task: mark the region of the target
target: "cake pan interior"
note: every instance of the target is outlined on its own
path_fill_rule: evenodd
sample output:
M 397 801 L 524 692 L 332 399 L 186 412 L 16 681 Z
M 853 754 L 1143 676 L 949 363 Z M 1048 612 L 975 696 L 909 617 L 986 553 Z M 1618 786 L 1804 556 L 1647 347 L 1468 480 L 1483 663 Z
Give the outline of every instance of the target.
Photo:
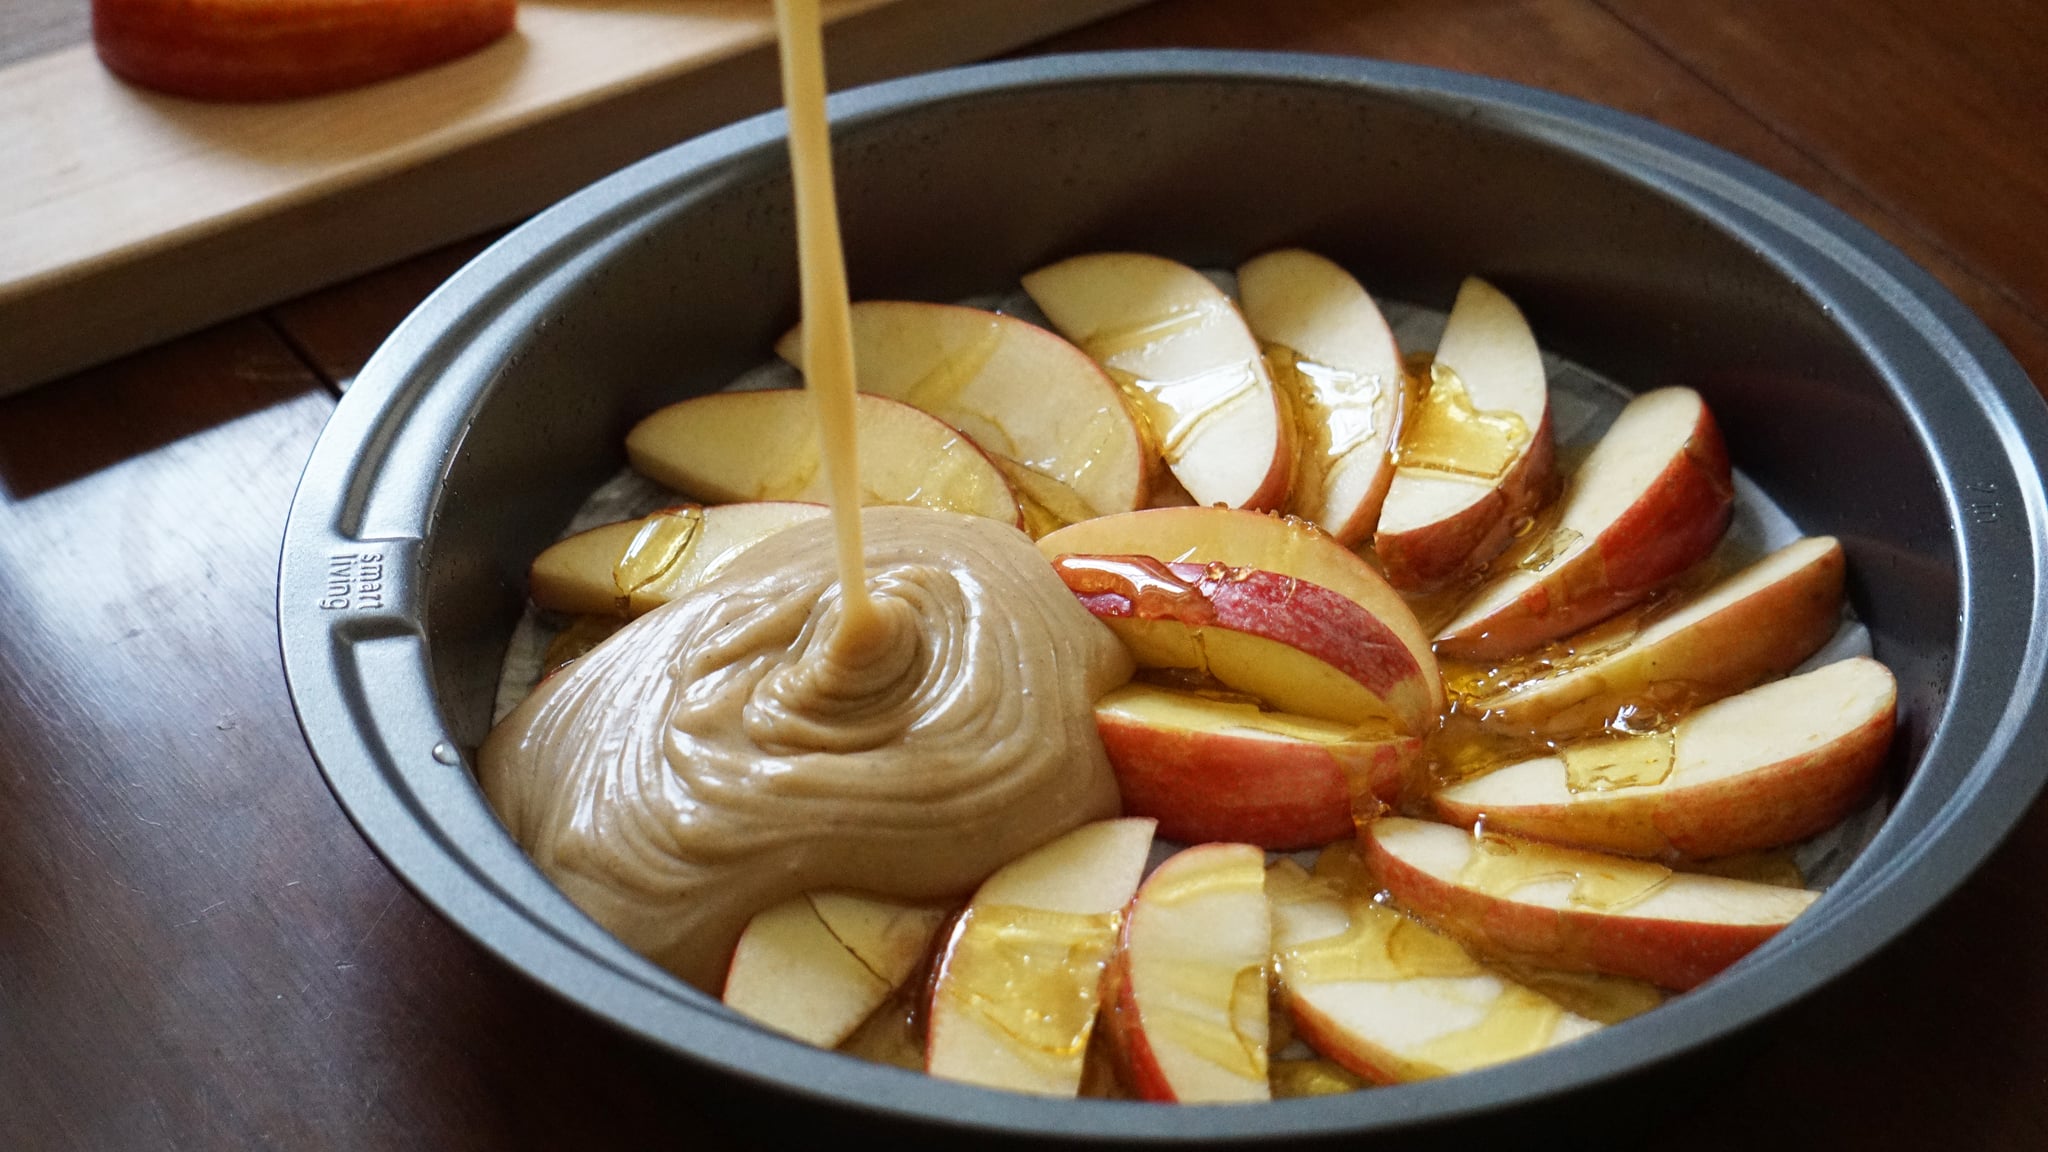
M 1390 66 L 1198 54 L 1138 54 L 1102 62 L 1036 62 L 880 86 L 836 105 L 839 190 L 854 297 L 948 300 L 1010 288 L 1022 272 L 1078 251 L 1130 248 L 1220 268 L 1279 245 L 1303 245 L 1347 265 L 1375 295 L 1444 308 L 1465 274 L 1485 275 L 1520 303 L 1544 346 L 1637 390 L 1679 383 L 1702 391 L 1723 426 L 1734 460 L 1810 533 L 1840 536 L 1849 552 L 1851 600 L 1901 684 L 1901 723 L 1891 787 L 1902 792 L 1915 772 L 1940 778 L 1906 793 L 1877 846 L 1928 845 L 1987 767 L 1980 753 L 2034 718 L 1984 714 L 1949 757 L 1929 755 L 1947 713 L 1964 623 L 2024 629 L 1977 664 L 2004 692 L 2040 673 L 2031 642 L 2040 533 L 2016 514 L 1967 539 L 1956 518 L 1961 490 L 1980 483 L 2022 488 L 2041 415 L 1965 476 L 1943 445 L 2005 426 L 1980 408 L 2018 373 L 2003 359 L 1994 386 L 1961 378 L 1934 329 L 1953 321 L 1988 343 L 1967 314 L 1929 319 L 1858 275 L 1832 228 L 1847 221 L 1772 210 L 1786 192 L 1712 151 L 1615 115 L 1494 83 Z M 678 148 L 584 192 L 500 242 L 421 309 L 359 378 L 360 444 L 327 467 L 354 471 L 336 524 L 421 532 L 415 606 L 435 729 L 470 750 L 486 733 L 498 668 L 523 601 L 526 567 L 597 484 L 623 466 L 623 434 L 658 405 L 717 388 L 770 355 L 770 343 L 797 318 L 787 159 L 772 116 Z M 342 802 L 405 878 L 479 939 L 564 995 L 675 1050 L 840 1103 L 1014 1131 L 1216 1138 L 1361 1130 L 1511 1104 L 1669 1056 L 1767 1013 L 1890 938 L 1904 923 L 1827 928 L 1902 881 L 1880 860 L 1857 868 L 1815 911 L 1722 980 L 1610 1033 L 1501 1069 L 1363 1096 L 1175 1118 L 1171 1109 L 1007 1099 L 842 1061 L 760 1033 L 627 957 L 543 885 L 482 811 L 474 785 L 412 762 L 369 765 L 467 879 L 460 894 L 416 873 L 322 741 L 296 666 L 294 696 Z M 2025 576 L 2006 608 L 1965 604 L 1971 557 Z M 395 458 L 438 461 L 424 478 L 396 484 L 374 474 Z M 623 997 L 668 997 L 676 1016 L 629 1018 Z M 519 943 L 526 931 L 553 940 L 545 963 Z

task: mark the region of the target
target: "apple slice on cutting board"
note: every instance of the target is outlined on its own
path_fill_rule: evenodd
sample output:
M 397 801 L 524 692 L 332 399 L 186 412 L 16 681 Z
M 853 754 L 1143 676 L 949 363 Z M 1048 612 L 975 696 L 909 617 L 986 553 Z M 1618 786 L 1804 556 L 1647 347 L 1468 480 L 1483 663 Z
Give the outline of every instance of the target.
M 1400 353 L 1388 324 L 1364 288 L 1347 271 L 1321 256 L 1299 249 L 1286 249 L 1259 256 L 1238 268 L 1239 293 L 1246 322 L 1264 348 L 1270 374 L 1294 407 L 1297 458 L 1287 512 L 1317 524 L 1348 546 L 1371 540 L 1394 471 L 1392 455 L 1405 393 Z
M 1121 913 L 1138 887 L 1152 842 L 1153 820 L 1121 819 L 1084 825 L 1011 862 L 987 878 L 946 936 L 936 963 L 928 1012 L 926 1071 L 934 1076 L 1027 1093 L 1071 1097 L 1077 1092 L 1096 1016 L 1101 980 L 1116 945 Z
M 1618 726 L 1639 731 L 1660 727 L 1664 719 L 1788 673 L 1835 635 L 1841 620 L 1845 557 L 1833 537 L 1811 537 L 1795 541 L 1599 651 L 1565 659 L 1557 670 L 1516 682 L 1510 668 L 1508 686 L 1469 705 L 1491 721 L 1553 740 L 1587 736 Z
M 1280 860 L 1268 870 L 1266 888 L 1271 903 L 1278 998 L 1297 1034 L 1317 1051 L 1365 1080 L 1385 1084 L 1425 1079 L 1500 1063 L 1579 1038 L 1600 1027 L 1539 993 L 1482 967 L 1456 942 L 1323 870 L 1312 876 L 1291 860 Z
M 1438 712 L 1433 686 L 1400 636 L 1359 604 L 1322 586 L 1270 571 L 1191 562 L 1168 564 L 1146 556 L 1062 556 L 1054 560 L 1054 570 L 1088 610 L 1118 635 L 1141 668 L 1176 670 L 1212 680 L 1230 691 L 1250 695 L 1273 709 L 1348 725 L 1385 721 L 1402 733 L 1419 735 L 1435 723 Z
M 1065 528 L 1038 541 L 1039 549 L 1050 560 L 1062 554 L 1144 555 L 1166 562 L 1197 562 L 1268 571 L 1317 585 L 1355 602 L 1392 631 L 1408 649 L 1430 693 L 1432 710 L 1441 712 L 1444 698 L 1441 679 L 1428 637 L 1403 599 L 1369 563 L 1322 531 L 1298 520 L 1243 510 L 1193 507 L 1152 509 L 1090 521 Z
M 820 456 L 811 399 L 799 389 L 712 393 L 664 407 L 639 422 L 627 436 L 626 447 L 631 466 L 656 481 L 699 500 L 715 503 L 829 500 L 829 483 Z M 977 515 L 1021 526 L 1020 506 L 1001 470 L 970 438 L 946 423 L 905 403 L 877 396 L 856 396 L 858 458 L 862 505 L 910 505 Z
M 922 965 L 932 938 L 947 915 L 945 910 L 846 893 L 820 892 L 797 897 L 757 914 L 742 933 L 722 991 L 724 1004 L 762 1024 L 821 1047 L 837 1047 Z
M 851 318 L 858 388 L 864 392 L 906 402 L 964 431 L 1003 468 L 1024 501 L 1028 525 L 1036 536 L 1064 524 L 1143 507 L 1148 499 L 1149 449 L 1117 385 L 1083 352 L 1051 332 L 1012 317 L 960 306 L 902 301 L 865 301 L 852 305 Z M 776 353 L 800 370 L 804 366 L 801 324 L 777 342 Z
M 1561 969 L 1599 972 L 1637 979 L 1680 991 L 1697 986 L 1759 946 L 1810 906 L 1817 893 L 1708 875 L 1675 872 L 1656 864 L 1489 833 L 1477 836 L 1455 827 L 1402 817 L 1376 821 L 1359 833 L 1367 868 L 1403 907 L 1478 950 Z
M 1128 814 L 1157 818 L 1161 837 L 1183 842 L 1238 841 L 1281 852 L 1313 847 L 1353 836 L 1354 796 L 1371 796 L 1366 805 L 1397 803 L 1408 768 L 1421 754 L 1421 738 L 1260 709 L 1257 703 L 1134 682 L 1109 693 L 1096 704 L 1095 718 Z
M 1268 997 L 1266 968 L 1271 951 L 1271 926 L 1264 886 L 1265 858 L 1260 848 L 1248 844 L 1206 843 L 1181 851 L 1160 864 L 1138 890 L 1125 917 L 1120 944 L 1109 973 L 1106 1025 L 1134 1088 L 1142 1099 L 1168 1102 L 1209 1103 L 1268 1099 Z
M 1260 349 L 1238 310 L 1219 288 L 1196 270 L 1162 257 L 1133 253 L 1101 253 L 1070 258 L 1022 277 L 1023 287 L 1056 329 L 1106 368 L 1132 400 L 1160 457 L 1197 504 L 1264 509 L 1281 507 L 1288 495 L 1295 461 L 1290 412 L 1267 371 Z
M 660 510 L 641 519 L 607 524 L 568 536 L 541 552 L 530 568 L 529 585 L 531 600 L 542 609 L 576 614 L 636 617 L 675 598 L 718 574 L 747 548 L 786 527 L 828 514 L 823 504 L 795 502 L 758 502 L 712 506 L 682 505 Z
M 1438 816 L 1464 826 L 1483 819 L 1486 828 L 1584 848 L 1639 856 L 1705 860 L 1796 842 L 1834 825 L 1854 808 L 1875 781 L 1895 727 L 1896 684 L 1888 668 L 1859 656 L 1724 699 L 1687 716 L 1669 733 L 1627 736 L 1568 746 L 1557 756 L 1526 761 L 1447 788 L 1432 797 Z
M 1726 448 L 1711 414 L 1696 392 L 1668 387 L 1632 399 L 1568 484 L 1559 516 L 1521 566 L 1484 586 L 1435 639 L 1439 655 L 1458 660 L 1494 660 L 1518 655 L 1599 622 L 1643 599 L 1662 583 L 1707 557 L 1725 530 L 1732 513 L 1732 480 Z
M 1547 384 L 1539 348 L 1519 309 L 1504 295 L 1477 277 L 1462 284 L 1436 352 L 1426 392 L 1406 407 L 1396 452 L 1397 468 L 1383 504 L 1374 538 L 1375 551 L 1391 583 L 1405 591 L 1431 589 L 1486 564 L 1509 544 L 1521 518 L 1535 512 L 1547 495 L 1554 459 Z

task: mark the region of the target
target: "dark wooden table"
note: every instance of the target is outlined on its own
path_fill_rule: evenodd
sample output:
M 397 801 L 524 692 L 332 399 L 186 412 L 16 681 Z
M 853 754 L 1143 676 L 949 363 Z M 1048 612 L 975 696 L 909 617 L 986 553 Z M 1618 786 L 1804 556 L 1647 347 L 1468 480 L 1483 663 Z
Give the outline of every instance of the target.
M 405 892 L 340 815 L 299 737 L 284 688 L 273 622 L 280 531 L 297 475 L 339 392 L 397 319 L 476 247 L 464 244 L 0 403 L 0 1149 L 311 1148 L 743 1147 L 758 1144 L 744 1123 L 709 1105 L 717 1086 L 566 1008 L 499 965 Z M 1184 45 L 1307 50 L 1379 56 L 1504 77 L 1644 114 L 1758 161 L 1847 209 L 1931 269 L 1996 329 L 2037 381 L 2048 375 L 2048 13 L 2034 0 L 1818 0 L 1694 4 L 1675 0 L 1169 0 L 1062 39 L 1045 50 Z M 1703 1103 L 1645 1124 L 1640 1146 L 1660 1148 L 2048 1148 L 2048 808 L 2037 804 L 2010 842 L 1941 910 L 1873 962 L 1769 1026 L 1755 1056 Z M 0 43 L 53 45 L 81 35 L 82 0 L 12 0 L 0 13 Z

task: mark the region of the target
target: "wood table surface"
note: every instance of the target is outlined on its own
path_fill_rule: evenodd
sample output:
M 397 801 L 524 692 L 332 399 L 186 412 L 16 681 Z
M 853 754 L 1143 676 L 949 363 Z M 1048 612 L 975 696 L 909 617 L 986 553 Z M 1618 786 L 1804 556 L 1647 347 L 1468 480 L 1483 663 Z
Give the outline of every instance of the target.
M 339 394 L 391 326 L 477 247 L 466 243 L 0 402 L 0 1056 L 0 1149 L 754 1147 L 763 1142 L 727 1088 L 584 1017 L 500 965 L 406 892 L 342 817 L 300 739 L 280 671 L 273 596 L 281 530 L 298 473 Z M 1763 164 L 1851 212 L 1930 269 L 1989 323 L 2038 382 L 2048 373 L 2048 15 L 2035 0 L 1700 2 L 1673 0 L 1167 0 L 1041 46 L 1043 51 L 1188 45 L 1382 56 L 1505 78 L 1609 104 L 1694 134 Z M 2048 1145 L 2048 808 L 2037 804 L 1979 874 L 1925 922 L 1850 976 L 1770 1023 L 1746 1058 L 1700 1101 L 1649 1117 L 1630 1146 L 1664 1149 L 2040 1149 Z M 82 35 L 78 0 L 10 0 L 0 11 L 0 44 L 48 46 Z

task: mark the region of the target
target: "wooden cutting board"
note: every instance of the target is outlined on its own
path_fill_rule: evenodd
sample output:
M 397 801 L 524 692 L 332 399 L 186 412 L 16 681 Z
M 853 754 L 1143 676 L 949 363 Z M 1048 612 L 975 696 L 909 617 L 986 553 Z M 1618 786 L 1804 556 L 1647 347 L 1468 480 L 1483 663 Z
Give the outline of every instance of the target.
M 124 85 L 102 69 L 86 44 L 0 68 L 0 394 L 17 390 L 530 214 L 592 180 L 651 152 L 779 102 L 772 16 L 767 0 L 523 0 L 515 36 L 453 64 L 355 91 L 274 105 L 214 105 L 158 96 Z M 1141 0 L 839 0 L 827 3 L 828 49 L 835 88 L 980 59 L 1126 8 Z

